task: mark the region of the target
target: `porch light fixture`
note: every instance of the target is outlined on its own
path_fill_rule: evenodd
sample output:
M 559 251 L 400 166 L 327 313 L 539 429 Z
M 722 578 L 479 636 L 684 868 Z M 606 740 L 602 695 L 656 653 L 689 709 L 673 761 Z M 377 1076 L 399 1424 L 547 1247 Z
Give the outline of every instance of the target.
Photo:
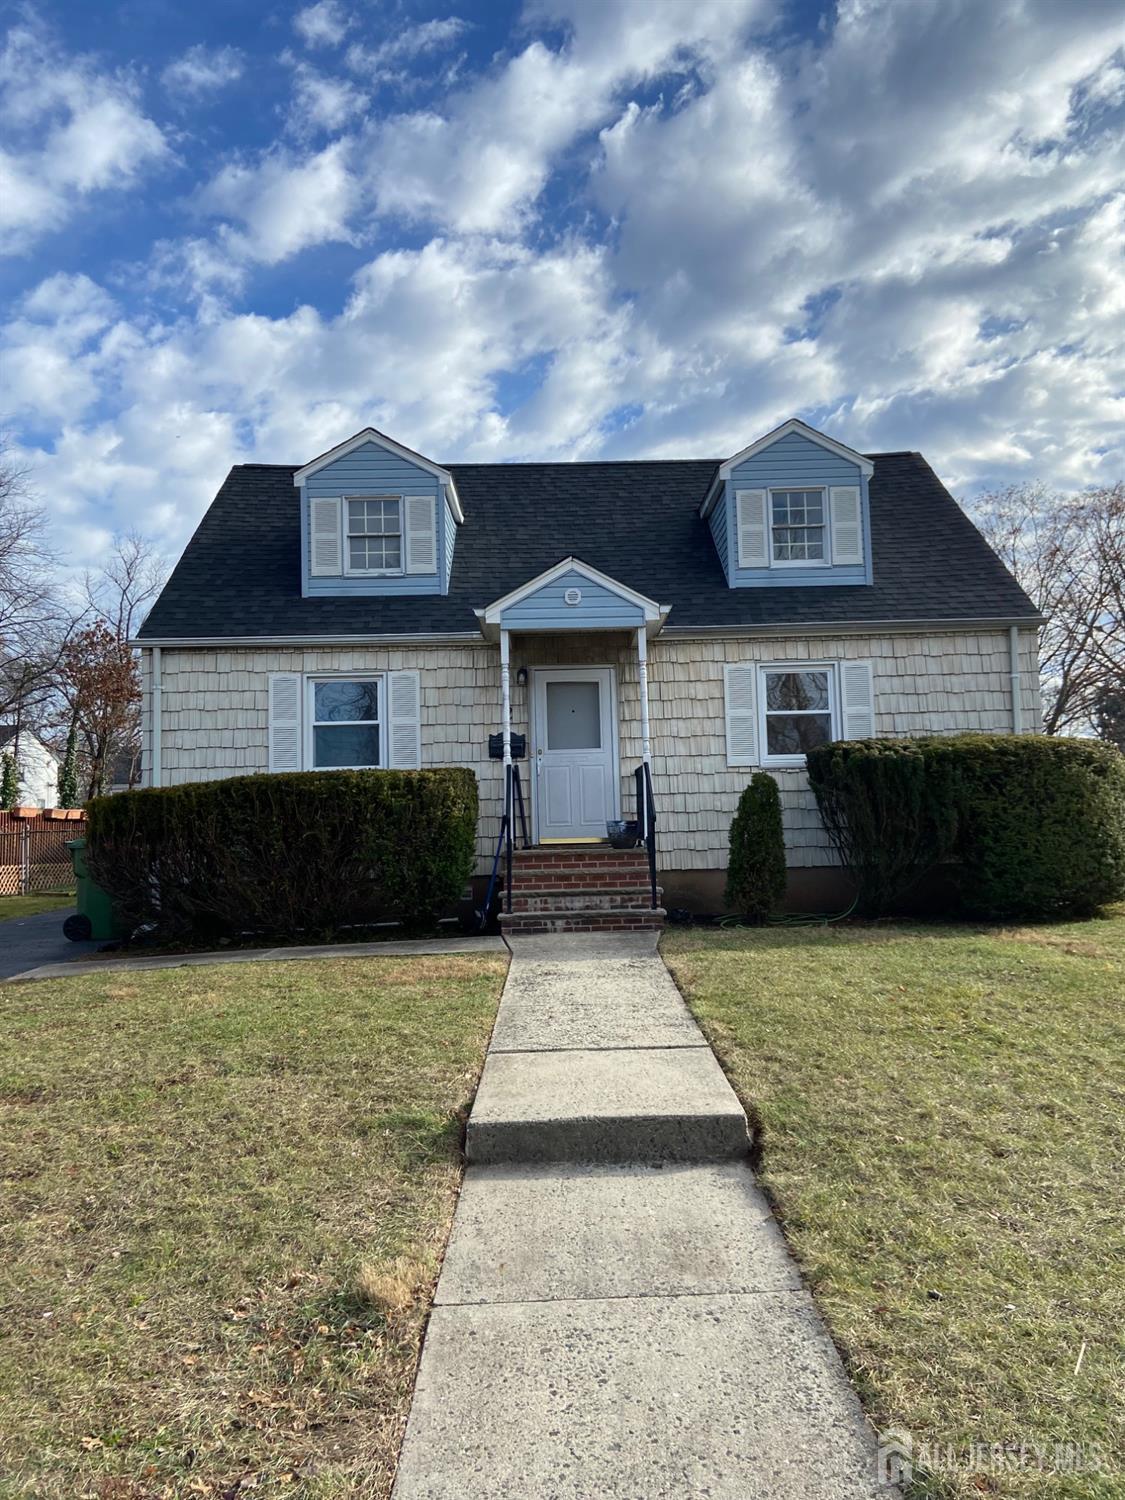
M 520 666 L 516 673 L 516 684 L 521 687 L 526 687 L 528 682 L 528 670 L 526 666 Z

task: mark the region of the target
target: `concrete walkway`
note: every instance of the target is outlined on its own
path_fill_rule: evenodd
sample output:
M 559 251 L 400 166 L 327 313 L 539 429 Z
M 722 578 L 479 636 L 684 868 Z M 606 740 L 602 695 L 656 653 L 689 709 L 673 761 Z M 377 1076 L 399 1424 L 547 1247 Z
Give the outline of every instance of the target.
M 395 1500 L 865 1500 L 896 1493 L 876 1480 L 876 1447 L 852 1388 L 748 1167 L 746 1118 L 664 967 L 651 935 L 521 939 L 516 945 L 466 1140 L 469 1164 L 431 1318 L 395 1490 Z
M 507 946 L 500 936 L 469 937 L 418 940 L 394 940 L 347 944 L 330 944 L 259 949 L 223 949 L 214 951 L 136 956 L 120 959 L 103 959 L 87 962 L 58 962 L 27 969 L 23 972 L 7 971 L 6 982 L 67 978 L 125 970 L 148 970 L 219 964 L 319 960 L 323 959 L 441 955 L 469 953 L 507 953 Z M 65 945 L 78 953 L 98 948 L 98 943 L 70 944 Z M 6 927 L 20 925 L 14 922 L 0 925 L 0 943 Z M 0 977 L 5 977 L 5 970 L 0 967 Z
M 749 1169 L 746 1117 L 647 935 L 524 938 L 517 943 L 467 1135 L 468 1168 L 430 1320 L 393 1500 L 870 1500 L 897 1492 L 877 1482 L 875 1437 Z

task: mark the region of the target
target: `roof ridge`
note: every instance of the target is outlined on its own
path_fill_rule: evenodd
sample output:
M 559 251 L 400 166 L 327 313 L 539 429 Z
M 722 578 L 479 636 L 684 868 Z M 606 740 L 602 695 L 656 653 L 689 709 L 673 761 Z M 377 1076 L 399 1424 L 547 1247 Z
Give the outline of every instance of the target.
M 449 470 L 463 469 L 504 468 L 508 469 L 553 467 L 561 469 L 658 466 L 717 466 L 725 461 L 719 458 L 641 458 L 623 459 L 527 460 L 455 461 L 443 462 L 440 466 Z M 303 466 L 292 463 L 271 463 L 259 461 L 246 461 L 232 465 L 235 469 L 275 470 L 293 473 Z M 919 450 L 883 450 L 866 452 L 863 456 L 872 459 L 896 457 L 921 457 Z

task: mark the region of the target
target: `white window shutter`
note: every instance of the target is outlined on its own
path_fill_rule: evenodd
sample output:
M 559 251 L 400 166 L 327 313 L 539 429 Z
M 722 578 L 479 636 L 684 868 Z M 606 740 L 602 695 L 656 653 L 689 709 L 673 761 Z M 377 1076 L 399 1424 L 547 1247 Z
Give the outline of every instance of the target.
M 421 729 L 420 674 L 416 671 L 399 671 L 388 674 L 388 724 L 389 766 L 394 769 L 419 769 L 421 765 Z
M 404 570 L 410 574 L 432 574 L 437 572 L 437 541 L 435 511 L 435 498 L 431 495 L 405 496 L 403 502 L 405 514 L 404 524 L 406 565 Z
M 310 572 L 312 576 L 340 576 L 343 572 L 342 549 L 341 500 L 337 497 L 318 497 L 310 499 Z
M 770 529 L 767 511 L 768 495 L 765 489 L 753 489 L 735 491 L 738 566 L 747 568 L 754 567 L 767 567 L 770 563 Z
M 301 771 L 303 762 L 302 749 L 302 676 L 294 673 L 276 673 L 270 675 L 268 695 L 269 713 L 268 736 L 268 763 L 270 772 Z
M 843 738 L 847 740 L 869 739 L 875 736 L 873 673 L 872 663 L 864 661 L 851 661 L 840 664 L 840 675 L 842 704 Z
M 727 664 L 724 669 L 727 766 L 753 766 L 759 764 L 757 741 L 758 733 L 756 702 L 756 683 L 757 669 L 755 665 Z
M 831 560 L 834 565 L 861 565 L 865 562 L 863 548 L 861 496 L 859 486 L 832 486 L 830 491 L 831 547 Z

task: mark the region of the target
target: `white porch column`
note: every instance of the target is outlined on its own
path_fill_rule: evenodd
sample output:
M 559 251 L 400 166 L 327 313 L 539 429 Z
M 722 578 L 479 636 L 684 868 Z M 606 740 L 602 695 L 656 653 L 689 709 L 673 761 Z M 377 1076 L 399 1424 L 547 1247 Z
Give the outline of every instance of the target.
M 500 632 L 500 648 L 502 707 L 503 759 L 505 769 L 512 765 L 511 750 L 510 662 L 509 632 L 502 628 Z
M 651 758 L 649 706 L 647 671 L 647 637 L 644 625 L 637 629 L 637 640 L 642 750 L 642 762 L 650 768 Z

